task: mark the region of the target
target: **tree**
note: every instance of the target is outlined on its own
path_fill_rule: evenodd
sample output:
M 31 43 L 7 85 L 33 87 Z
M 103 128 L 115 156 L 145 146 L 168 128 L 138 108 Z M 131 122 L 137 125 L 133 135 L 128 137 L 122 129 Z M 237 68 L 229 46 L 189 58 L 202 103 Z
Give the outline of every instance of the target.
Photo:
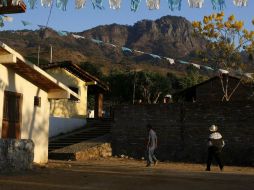
M 243 63 L 243 59 L 241 53 L 244 51 L 252 55 L 254 48 L 254 31 L 249 31 L 244 28 L 244 22 L 235 19 L 234 15 L 229 16 L 227 19 L 224 19 L 224 14 L 223 12 L 203 17 L 203 22 L 198 21 L 194 21 L 192 24 L 194 28 L 195 34 L 199 36 L 201 35 L 207 42 L 205 50 L 200 52 L 201 57 L 202 61 L 210 63 L 214 68 L 219 69 L 223 69 L 228 71 L 237 70 L 242 70 Z M 244 78 L 242 76 L 238 83 L 231 92 L 229 92 L 228 87 L 228 73 L 219 75 L 221 79 L 222 88 L 224 95 L 222 98 L 222 102 L 223 100 L 229 101 L 232 95 Z M 254 19 L 252 23 L 254 26 Z M 226 78 L 224 81 L 223 77 Z

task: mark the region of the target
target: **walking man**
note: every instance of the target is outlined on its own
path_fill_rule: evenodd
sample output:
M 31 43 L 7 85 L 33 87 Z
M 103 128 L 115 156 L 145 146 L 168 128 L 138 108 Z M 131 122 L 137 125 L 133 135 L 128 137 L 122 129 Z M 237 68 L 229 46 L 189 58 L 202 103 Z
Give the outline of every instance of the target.
M 147 129 L 149 133 L 147 145 L 147 152 L 148 156 L 147 161 L 147 167 L 150 167 L 153 162 L 155 166 L 158 162 L 157 158 L 155 156 L 155 151 L 157 147 L 157 137 L 156 132 L 155 132 L 150 124 L 148 124 L 147 127 Z
M 215 159 L 218 164 L 220 168 L 220 170 L 223 170 L 223 165 L 221 159 L 221 152 L 225 144 L 225 143 L 222 136 L 218 131 L 217 133 L 218 128 L 216 125 L 212 125 L 209 129 L 209 131 L 212 133 L 209 135 L 208 144 L 208 151 L 207 166 L 206 171 L 210 171 L 212 169 L 210 168 L 212 161 L 212 159 L 215 158 Z

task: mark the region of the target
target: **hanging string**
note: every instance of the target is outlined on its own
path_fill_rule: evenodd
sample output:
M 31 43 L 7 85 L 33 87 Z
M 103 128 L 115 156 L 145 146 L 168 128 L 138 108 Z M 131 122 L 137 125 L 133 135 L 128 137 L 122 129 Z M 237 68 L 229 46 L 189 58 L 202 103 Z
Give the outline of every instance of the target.
M 136 12 L 139 7 L 139 6 L 141 2 L 141 0 L 131 0 L 131 11 Z
M 109 2 L 110 8 L 116 10 L 114 9 L 119 9 L 121 6 L 121 0 L 109 0 Z
M 173 10 L 178 9 L 180 11 L 181 10 L 181 6 L 182 0 L 168 0 L 168 4 L 171 11 L 175 11 Z
M 80 9 L 84 7 L 86 2 L 86 0 L 75 0 L 76 9 Z
M 192 8 L 202 8 L 204 3 L 204 0 L 188 0 L 189 7 Z
M 67 6 L 68 0 L 56 0 L 56 7 L 62 10 L 62 11 L 66 11 L 67 10 Z
M 156 10 L 157 8 L 157 11 L 160 7 L 160 0 L 146 0 L 147 8 L 148 6 L 149 10 Z

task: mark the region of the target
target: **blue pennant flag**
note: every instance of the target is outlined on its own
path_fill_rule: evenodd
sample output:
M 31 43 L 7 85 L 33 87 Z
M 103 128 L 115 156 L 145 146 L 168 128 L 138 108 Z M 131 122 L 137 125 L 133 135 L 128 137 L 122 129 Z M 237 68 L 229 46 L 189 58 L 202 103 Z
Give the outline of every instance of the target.
M 173 10 L 178 9 L 180 11 L 181 10 L 181 6 L 182 0 L 168 0 L 168 4 L 170 9 L 172 10 L 170 11 L 175 11 Z
M 226 6 L 225 0 L 211 0 L 212 5 L 214 10 L 219 9 L 219 10 L 223 10 Z
M 190 63 L 185 61 L 179 60 L 178 61 L 179 63 L 184 64 L 190 64 Z
M 122 47 L 122 51 L 127 52 L 132 52 L 132 50 L 126 47 Z
M 102 10 L 103 8 L 104 10 L 103 4 L 103 0 L 92 0 L 92 4 L 94 9 L 98 8 Z
M 28 3 L 30 7 L 30 9 L 34 9 L 37 3 L 37 0 L 28 0 Z
M 4 27 L 4 23 L 3 18 L 4 17 L 0 16 L 0 27 Z
M 214 69 L 208 66 L 201 66 L 203 67 L 207 70 L 214 71 Z
M 153 54 L 147 54 L 149 55 L 155 59 L 161 59 L 161 57 L 157 55 Z
M 32 23 L 27 21 L 21 21 L 21 22 L 24 26 L 31 25 L 32 25 Z
M 7 5 L 8 0 L 2 0 L 0 4 L 0 5 L 4 6 L 8 6 Z
M 92 40 L 91 38 L 92 42 L 99 44 L 103 43 L 103 41 L 95 39 L 92 38 Z
M 131 11 L 136 12 L 139 7 L 139 6 L 141 2 L 141 0 L 131 0 Z
M 56 0 L 56 7 L 62 10 L 62 11 L 66 11 L 67 10 L 67 6 L 68 0 Z
M 67 36 L 68 34 L 68 32 L 64 31 L 57 31 L 58 35 L 61 36 Z

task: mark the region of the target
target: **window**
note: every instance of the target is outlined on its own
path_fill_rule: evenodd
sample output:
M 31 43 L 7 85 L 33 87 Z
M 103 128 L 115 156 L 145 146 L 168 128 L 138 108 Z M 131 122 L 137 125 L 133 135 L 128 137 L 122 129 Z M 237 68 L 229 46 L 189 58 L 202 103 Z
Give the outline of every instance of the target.
M 34 99 L 34 106 L 37 107 L 41 107 L 41 97 L 35 96 Z
M 69 85 L 69 89 L 70 89 L 74 92 L 79 95 L 79 88 L 77 87 L 70 87 Z M 70 95 L 70 97 L 69 101 L 72 101 L 79 102 L 79 100 L 77 100 L 77 98 L 72 95 Z

